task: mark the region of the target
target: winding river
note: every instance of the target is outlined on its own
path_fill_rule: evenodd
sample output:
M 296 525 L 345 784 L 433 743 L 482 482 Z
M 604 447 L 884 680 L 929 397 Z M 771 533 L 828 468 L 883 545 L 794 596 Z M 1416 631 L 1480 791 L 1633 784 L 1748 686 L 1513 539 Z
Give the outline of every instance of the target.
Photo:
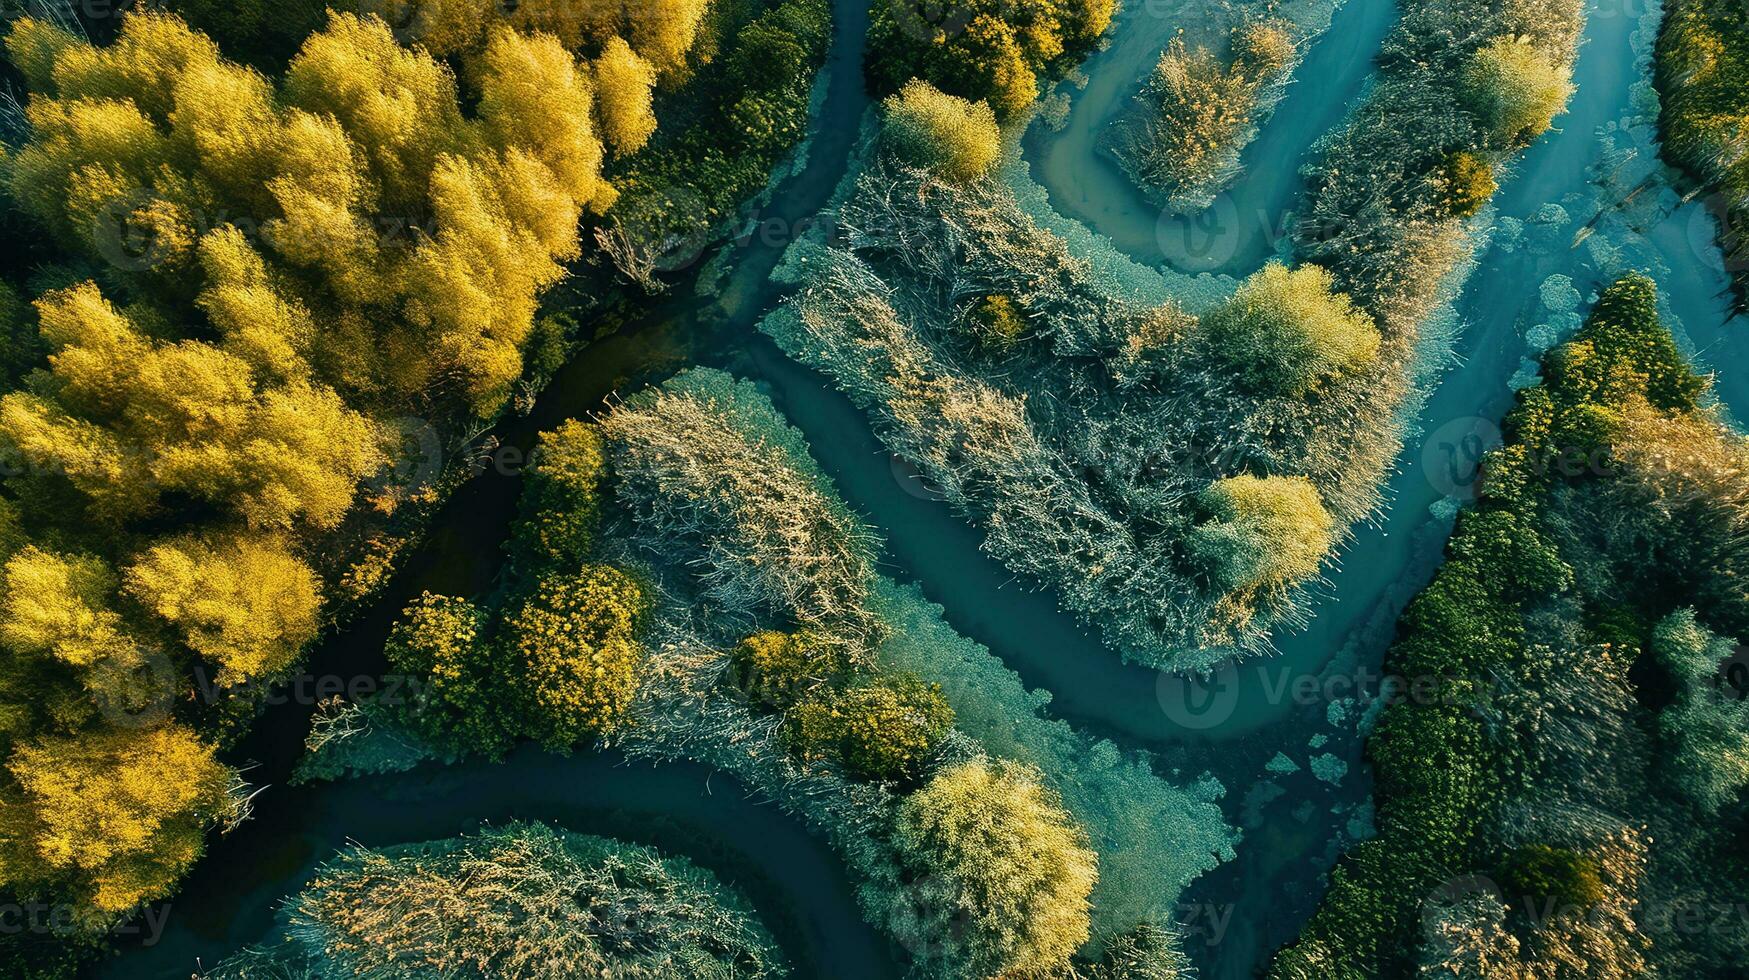
M 1566 275 L 1583 298 L 1624 265 L 1654 272 L 1694 351 L 1711 367 L 1735 368 L 1749 353 L 1742 324 L 1730 324 L 1725 276 L 1700 206 L 1667 207 L 1674 194 L 1658 186 L 1637 196 L 1596 185 L 1606 140 L 1619 147 L 1644 109 L 1632 41 L 1640 12 L 1605 5 L 1593 11 L 1578 69 L 1578 95 L 1559 128 L 1526 154 L 1497 198 L 1502 243 L 1484 253 L 1457 306 L 1465 327 L 1455 346 L 1460 360 L 1430 394 L 1389 487 L 1390 508 L 1356 534 L 1320 599 L 1310 628 L 1276 638 L 1280 656 L 1189 681 L 1120 663 L 1068 615 L 980 552 L 981 533 L 907 482 L 848 401 L 753 330 L 758 316 L 780 297 L 766 280 L 788 240 L 756 234 L 730 250 L 727 280 L 697 294 L 692 272 L 643 319 L 593 346 L 563 371 L 529 416 L 506 422 L 499 438 L 526 450 L 539 430 L 595 409 L 610 394 L 704 361 L 765 382 L 849 503 L 886 535 L 885 571 L 920 585 L 958 631 L 988 646 L 1031 685 L 1053 692 L 1052 713 L 1128 746 L 1151 748 L 1165 766 L 1213 772 L 1229 789 L 1230 818 L 1247 826 L 1239 859 L 1202 878 L 1186 898 L 1232 911 L 1217 941 L 1190 947 L 1207 977 L 1243 977 L 1296 930 L 1314 900 L 1341 824 L 1367 794 L 1354 728 L 1328 725 L 1325 696 L 1304 700 L 1279 695 L 1284 678 L 1315 677 L 1327 683 L 1377 665 L 1399 609 L 1434 569 L 1449 520 L 1436 504 L 1464 496 L 1476 454 L 1512 401 L 1508 381 L 1529 353 L 1524 332 L 1547 317 L 1549 277 Z M 215 844 L 175 900 L 162 942 L 128 949 L 108 966 L 113 977 L 180 977 L 270 933 L 272 906 L 309 878 L 317 862 L 349 840 L 378 845 L 455 835 L 486 819 L 536 818 L 682 853 L 745 890 L 806 977 L 898 976 L 897 955 L 860 917 L 851 886 L 828 847 L 772 807 L 754 805 L 730 778 L 691 765 L 637 766 L 598 752 L 562 758 L 524 749 L 500 765 L 471 764 L 333 785 L 270 788 L 257 800 L 257 818 Z M 1117 23 L 1113 45 L 1090 60 L 1063 130 L 1030 134 L 1026 156 L 1052 203 L 1143 263 L 1242 276 L 1275 253 L 1281 217 L 1299 196 L 1298 165 L 1364 86 L 1373 51 L 1396 18 L 1393 0 L 1348 0 L 1302 66 L 1298 81 L 1243 157 L 1249 175 L 1207 214 L 1182 220 L 1238 228 L 1215 264 L 1171 246 L 1184 240 L 1096 149 L 1095 140 L 1170 37 L 1170 9 L 1139 3 Z M 354 676 L 382 671 L 381 642 L 395 612 L 422 589 L 474 596 L 491 590 L 519 487 L 513 476 L 487 471 L 461 488 L 439 514 L 430 537 L 378 605 L 312 654 L 311 673 Z M 761 217 L 771 229 L 795 229 L 822 208 L 844 171 L 866 103 L 859 74 L 866 13 L 862 0 L 834 0 L 835 33 L 816 130 L 803 168 L 780 185 Z M 235 756 L 259 761 L 252 780 L 282 785 L 300 749 L 309 709 L 289 704 L 273 710 Z M 1316 739 L 1357 771 L 1333 787 L 1301 773 L 1259 805 L 1252 792 L 1270 755 Z M 1629 232 L 1612 260 L 1571 242 L 1598 214 Z M 1749 408 L 1749 372 L 1729 369 L 1718 378 L 1721 401 L 1740 418 Z

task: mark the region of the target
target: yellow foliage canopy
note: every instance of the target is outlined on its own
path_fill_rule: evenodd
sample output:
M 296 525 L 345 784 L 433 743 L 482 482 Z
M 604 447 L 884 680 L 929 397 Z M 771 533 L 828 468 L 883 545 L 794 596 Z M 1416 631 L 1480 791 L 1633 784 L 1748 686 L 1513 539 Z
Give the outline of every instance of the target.
M 230 772 L 213 758 L 213 749 L 181 726 L 168 726 L 142 731 L 124 729 L 69 738 L 52 737 L 16 747 L 5 766 L 16 784 L 3 793 L 9 831 L 0 841 L 0 886 L 28 893 L 72 879 L 78 882 L 90 907 L 104 913 L 118 913 L 166 893 L 169 885 L 200 855 L 205 828 L 229 810 Z

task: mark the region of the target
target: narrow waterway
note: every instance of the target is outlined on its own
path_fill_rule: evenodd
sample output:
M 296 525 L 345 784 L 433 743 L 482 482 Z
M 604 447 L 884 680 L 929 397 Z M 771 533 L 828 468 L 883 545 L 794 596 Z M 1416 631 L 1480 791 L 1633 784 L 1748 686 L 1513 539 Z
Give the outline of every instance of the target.
M 1047 190 L 1053 209 L 1088 225 L 1134 259 L 1147 264 L 1167 263 L 1183 272 L 1247 275 L 1275 255 L 1288 230 L 1284 222 L 1301 189 L 1299 168 L 1311 160 L 1314 144 L 1343 119 L 1348 103 L 1361 92 L 1384 37 L 1398 19 L 1396 0 L 1342 0 L 1327 32 L 1314 41 L 1284 98 L 1240 156 L 1244 175 L 1200 213 L 1170 214 L 1153 205 L 1102 147 L 1102 141 L 1127 109 L 1177 28 L 1185 26 L 1187 40 L 1219 49 L 1222 25 L 1231 23 L 1231 11 L 1209 9 L 1199 0 L 1176 3 L 1127 3 L 1115 18 L 1112 43 L 1083 65 L 1089 83 L 1078 94 L 1060 132 L 1035 124 L 1025 143 L 1035 179 Z
M 1377 664 L 1399 607 L 1433 570 L 1447 522 L 1430 511 L 1444 497 L 1464 498 L 1474 458 L 1512 399 L 1507 383 L 1528 350 L 1520 333 L 1538 318 L 1544 280 L 1561 273 L 1586 297 L 1613 271 L 1567 243 L 1596 208 L 1590 186 L 1603 132 L 1636 112 L 1631 37 L 1638 19 L 1601 9 L 1591 20 L 1579 67 L 1579 94 L 1560 128 L 1526 155 L 1496 201 L 1501 215 L 1534 226 L 1551 202 L 1569 202 L 1550 236 L 1560 248 L 1487 252 L 1459 303 L 1467 327 L 1456 348 L 1463 360 L 1433 391 L 1390 485 L 1391 508 L 1354 538 L 1306 630 L 1276 639 L 1282 654 L 1191 683 L 1121 663 L 1068 615 L 979 551 L 982 534 L 907 480 L 848 401 L 752 330 L 758 315 L 779 297 L 766 281 L 791 231 L 820 209 L 843 172 L 865 104 L 859 78 L 865 11 L 861 0 L 837 0 L 829 83 L 805 169 L 781 185 L 763 216 L 780 234 L 753 236 L 732 251 L 726 288 L 698 299 L 690 275 L 642 321 L 591 347 L 561 374 L 530 416 L 507 423 L 500 438 L 525 450 L 537 431 L 596 409 L 605 397 L 694 363 L 713 363 L 765 382 L 847 500 L 886 536 L 885 570 L 920 585 L 958 631 L 987 645 L 1032 686 L 1051 690 L 1053 715 L 1221 777 L 1237 815 L 1267 756 L 1325 730 L 1325 701 L 1287 697 L 1284 677 L 1331 677 Z M 895 976 L 895 957 L 860 917 L 852 890 L 827 847 L 772 807 L 752 805 L 730 779 L 693 766 L 625 767 L 601 753 L 559 758 L 524 749 L 501 766 L 474 764 L 324 787 L 284 788 L 308 721 L 305 707 L 275 708 L 236 756 L 261 762 L 251 778 L 274 785 L 258 800 L 259 818 L 216 844 L 176 899 L 165 940 L 112 961 L 109 976 L 186 977 L 196 955 L 208 961 L 267 935 L 273 903 L 305 882 L 317 862 L 350 838 L 374 845 L 455 835 L 483 819 L 535 818 L 683 853 L 747 891 L 806 976 Z M 1358 772 L 1337 788 L 1303 777 L 1248 836 L 1237 861 L 1203 878 L 1193 898 L 1235 910 L 1219 944 L 1192 949 L 1208 977 L 1242 977 L 1296 929 L 1317 893 L 1313 878 L 1328 862 L 1334 825 L 1368 790 Z M 313 654 L 312 672 L 347 677 L 381 672 L 381 641 L 395 612 L 422 589 L 474 596 L 492 589 L 519 486 L 514 476 L 489 471 L 464 486 L 441 512 L 428 541 L 378 606 Z M 1378 40 L 1395 17 L 1391 0 L 1349 0 L 1247 156 L 1250 177 L 1233 190 L 1267 216 L 1284 212 L 1298 193 L 1297 165 L 1318 134 L 1339 122 L 1347 95 L 1359 93 Z M 1669 305 L 1706 363 L 1724 369 L 1719 393 L 1739 418 L 1749 405 L 1743 326 L 1729 326 L 1724 274 L 1697 206 L 1649 217 L 1629 261 L 1656 270 Z M 1096 152 L 1097 106 L 1076 104 L 1067 130 L 1028 141 L 1029 158 L 1054 203 L 1146 262 L 1171 259 L 1159 245 L 1156 214 L 1127 184 L 1100 189 L 1098 173 L 1120 174 Z M 1081 99 L 1106 99 L 1138 79 L 1169 34 L 1158 21 L 1124 20 L 1111 48 L 1087 64 L 1091 79 Z M 1223 268 L 1247 272 L 1275 249 L 1262 220 L 1257 244 L 1237 247 Z M 1358 740 L 1331 730 L 1329 751 L 1358 763 Z M 1317 815 L 1281 819 L 1293 803 L 1316 803 Z M 1099 205 L 1087 210 L 1062 194 L 1065 187 Z
M 319 863 L 350 841 L 376 846 L 456 836 L 489 821 L 538 818 L 572 830 L 648 844 L 689 858 L 746 892 L 802 976 L 889 979 L 900 975 L 898 952 L 861 916 L 853 887 L 832 850 L 789 815 L 750 799 L 732 778 L 701 766 L 624 764 L 615 754 L 587 752 L 564 758 L 523 747 L 501 764 L 471 763 L 331 784 L 288 786 L 314 706 L 291 698 L 269 710 L 231 757 L 263 791 L 256 800 L 255 818 L 217 840 L 171 900 L 165 932 L 151 944 L 128 938 L 96 972 L 109 978 L 180 980 L 247 944 L 270 941 L 275 907 L 309 880 Z M 591 345 L 561 371 L 528 415 L 507 420 L 494 435 L 525 457 L 539 432 L 600 409 L 611 394 L 649 384 L 755 336 L 754 322 L 777 298 L 766 283 L 791 235 L 821 211 L 844 172 L 868 101 L 860 79 L 868 16 L 865 0 L 833 0 L 834 34 L 823 76 L 825 95 L 814 117 L 803 167 L 780 183 L 753 218 L 765 230 L 728 245 L 726 277 L 696 290 L 703 268 L 690 269 L 645 316 Z M 489 466 L 453 494 L 433 520 L 428 536 L 378 601 L 311 653 L 306 673 L 311 677 L 374 678 L 386 671 L 382 644 L 398 612 L 423 590 L 474 597 L 492 591 L 520 489 L 518 471 Z
M 561 758 L 526 746 L 500 764 L 474 763 L 311 787 L 261 808 L 247 830 L 216 845 L 170 904 L 169 926 L 160 942 L 111 961 L 106 975 L 132 980 L 184 980 L 197 965 L 211 966 L 243 946 L 272 940 L 277 904 L 313 877 L 319 864 L 352 843 L 376 847 L 453 837 L 487 823 L 538 819 L 570 830 L 651 845 L 670 855 L 683 855 L 745 893 L 803 976 L 887 980 L 900 975 L 886 941 L 863 921 L 837 854 L 777 809 L 751 801 L 732 778 L 697 765 L 673 764 L 651 767 L 601 752 Z

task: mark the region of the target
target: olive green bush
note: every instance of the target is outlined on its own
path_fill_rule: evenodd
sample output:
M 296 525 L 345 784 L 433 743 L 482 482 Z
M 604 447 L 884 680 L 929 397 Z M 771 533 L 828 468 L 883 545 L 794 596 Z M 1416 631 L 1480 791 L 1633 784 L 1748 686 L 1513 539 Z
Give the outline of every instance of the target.
M 974 102 L 944 94 L 926 82 L 913 80 L 883 102 L 882 145 L 908 163 L 933 170 L 949 180 L 966 181 L 982 176 L 993 166 L 1001 152 L 1001 134 L 993 114 L 986 102 Z

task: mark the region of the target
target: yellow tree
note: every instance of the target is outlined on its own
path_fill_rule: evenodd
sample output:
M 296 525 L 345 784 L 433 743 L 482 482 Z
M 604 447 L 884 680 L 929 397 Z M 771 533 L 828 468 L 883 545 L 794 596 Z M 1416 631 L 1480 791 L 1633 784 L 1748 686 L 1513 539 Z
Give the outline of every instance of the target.
M 606 141 L 616 156 L 627 155 L 641 148 L 655 131 L 658 124 L 653 109 L 652 90 L 656 82 L 656 72 L 653 66 L 636 53 L 622 38 L 615 36 L 606 43 L 599 57 L 593 62 L 597 113 Z
M 7 833 L 0 837 L 0 885 L 21 894 L 71 890 L 89 910 L 115 914 L 165 894 L 202 851 L 204 831 L 231 812 L 230 773 L 194 733 L 175 725 L 140 731 L 125 729 L 67 737 L 51 737 L 15 747 L 5 766 L 13 781 L 0 795 L 7 815 Z
M 283 671 L 317 632 L 321 590 L 316 575 L 277 538 L 251 536 L 212 536 L 176 539 L 151 547 L 125 571 L 126 591 L 159 618 L 176 629 L 185 646 L 220 668 L 219 684 L 231 685 Z

